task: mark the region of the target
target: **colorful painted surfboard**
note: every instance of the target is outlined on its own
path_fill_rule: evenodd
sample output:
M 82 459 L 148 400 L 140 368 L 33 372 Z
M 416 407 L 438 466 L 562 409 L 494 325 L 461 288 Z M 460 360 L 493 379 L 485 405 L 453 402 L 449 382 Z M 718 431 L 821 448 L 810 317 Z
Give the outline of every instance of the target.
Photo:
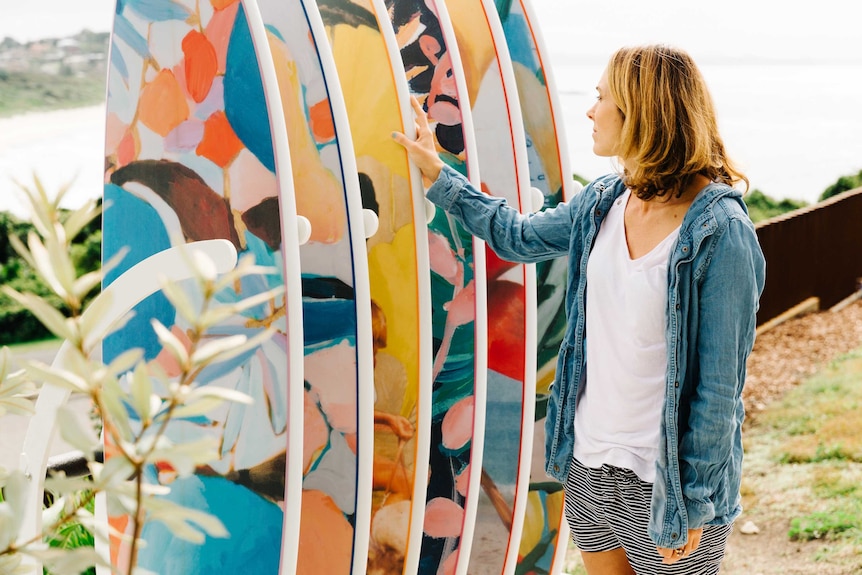
M 300 248 L 305 342 L 305 393 L 302 503 L 297 574 L 346 574 L 363 572 L 369 539 L 373 446 L 373 375 L 372 315 L 360 184 L 345 104 L 323 23 L 315 3 L 309 0 L 258 0 L 275 66 L 292 161 L 297 212 L 311 221 L 311 240 Z
M 457 562 L 464 535 L 470 533 L 480 484 L 487 362 L 484 242 L 473 238 L 442 210 L 437 210 L 429 226 L 434 352 L 434 373 L 430 467 L 421 555 L 413 566 L 407 564 L 405 572 L 434 573 L 447 571 Z M 476 185 L 480 185 L 467 91 L 452 28 L 444 4 L 428 0 L 387 0 L 387 6 L 411 91 L 427 110 L 443 161 L 463 173 Z
M 468 554 L 471 575 L 513 573 L 517 562 L 521 531 L 527 500 L 533 440 L 536 368 L 535 358 L 536 340 L 536 278 L 535 265 L 521 265 L 504 261 L 487 249 L 489 323 L 488 396 L 486 406 L 485 453 L 494 455 L 483 459 L 482 485 L 472 549 Z M 482 0 L 460 0 L 448 4 L 466 77 L 478 150 L 483 190 L 492 195 L 504 197 L 509 204 L 525 213 L 533 210 L 524 131 L 514 74 L 500 20 L 493 3 Z M 466 557 L 459 573 L 467 573 Z
M 257 264 L 275 269 L 277 273 L 252 275 L 216 297 L 226 303 L 284 284 L 286 294 L 229 319 L 210 332 L 211 339 L 236 334 L 254 335 L 266 326 L 276 326 L 277 335 L 245 355 L 205 368 L 196 384 L 227 387 L 245 392 L 255 400 L 251 406 L 229 405 L 205 417 L 178 419 L 167 428 L 167 437 L 177 439 L 212 437 L 220 444 L 221 459 L 182 478 L 168 465 L 157 464 L 145 473 L 149 482 L 171 487 L 166 499 L 216 515 L 232 536 L 223 540 L 207 536 L 200 545 L 176 537 L 159 521 L 144 525 L 138 565 L 164 575 L 224 572 L 280 573 L 294 571 L 299 530 L 287 519 L 297 515 L 300 501 L 300 446 L 302 413 L 302 317 L 296 216 L 285 133 L 272 129 L 262 79 L 275 76 L 270 56 L 255 50 L 264 26 L 239 0 L 184 2 L 168 0 L 124 0 L 117 3 L 111 47 L 107 105 L 105 211 L 103 219 L 103 256 L 106 260 L 126 248 L 130 252 L 104 280 L 108 286 L 133 264 L 182 242 L 219 238 L 231 241 L 240 255 L 253 255 Z M 186 324 L 163 295 L 158 292 L 135 307 L 135 318 L 103 343 L 103 358 L 107 362 L 130 347 L 143 348 L 146 360 L 161 366 L 171 377 L 178 371 L 161 351 L 149 322 L 156 318 L 184 340 Z M 111 551 L 112 564 L 124 566 L 128 545 L 114 540 Z M 126 533 L 128 517 L 120 515 L 109 518 L 114 528 Z M 200 298 L 191 288 L 188 295 L 194 302 Z
M 536 265 L 538 288 L 538 362 L 533 459 L 531 468 L 530 491 L 519 555 L 518 572 L 560 573 L 568 537 L 568 527 L 563 515 L 564 497 L 561 484 L 544 473 L 544 424 L 550 387 L 555 375 L 555 362 L 565 330 L 565 316 L 564 301 L 568 263 L 565 257 Z M 531 183 L 545 195 L 544 210 L 572 197 L 574 189 L 556 93 L 539 31 L 527 0 L 495 0 L 502 23 L 515 72 L 527 140 Z
M 401 572 L 406 558 L 419 552 L 424 515 L 430 443 L 431 403 L 431 306 L 428 246 L 424 193 L 419 172 L 409 162 L 405 150 L 390 138 L 393 131 L 404 132 L 413 125 L 408 86 L 392 29 L 382 0 L 331 0 L 319 2 L 346 103 L 362 189 L 363 207 L 380 216 L 378 232 L 367 240 L 375 340 L 375 410 L 374 471 L 371 532 L 367 566 L 370 572 Z

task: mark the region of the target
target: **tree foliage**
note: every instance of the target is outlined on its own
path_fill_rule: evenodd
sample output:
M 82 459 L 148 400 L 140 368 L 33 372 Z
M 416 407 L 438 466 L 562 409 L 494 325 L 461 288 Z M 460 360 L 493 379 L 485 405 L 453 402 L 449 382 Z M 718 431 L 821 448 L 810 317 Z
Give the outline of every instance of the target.
M 801 200 L 785 199 L 778 200 L 767 195 L 758 189 L 754 189 L 742 197 L 748 208 L 751 219 L 756 222 L 777 216 L 807 206 L 807 203 Z
M 56 309 L 62 312 L 68 312 L 61 299 L 56 296 L 39 276 L 14 248 L 11 238 L 15 238 L 22 244 L 26 244 L 29 234 L 35 231 L 34 225 L 28 221 L 22 221 L 7 212 L 0 212 L 0 283 L 22 293 L 31 293 L 44 298 Z M 50 333 L 29 310 L 4 293 L 0 293 L 0 345 L 14 344 L 40 340 L 50 337 Z M 98 270 L 101 264 L 101 217 L 96 217 L 83 228 L 72 240 L 70 247 L 70 255 L 78 276 Z M 59 218 L 62 223 L 68 218 L 71 212 L 67 210 L 59 210 Z M 83 303 L 89 302 L 98 292 L 98 286 L 86 296 Z
M 853 175 L 842 176 L 833 184 L 826 188 L 819 198 L 819 201 L 823 201 L 827 199 L 847 191 L 857 188 L 862 187 L 862 169 L 857 174 Z

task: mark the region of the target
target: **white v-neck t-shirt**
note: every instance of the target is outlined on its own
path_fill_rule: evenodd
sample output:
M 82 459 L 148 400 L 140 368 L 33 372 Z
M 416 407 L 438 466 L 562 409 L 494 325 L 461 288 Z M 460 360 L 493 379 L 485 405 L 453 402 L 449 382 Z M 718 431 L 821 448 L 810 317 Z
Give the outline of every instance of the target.
M 679 235 L 678 227 L 648 253 L 636 259 L 630 257 L 625 233 L 624 212 L 631 193 L 628 189 L 614 202 L 598 232 L 587 266 L 586 309 L 586 381 L 579 394 L 576 410 L 574 455 L 584 466 L 598 468 L 605 464 L 631 469 L 644 481 L 652 483 L 655 479 L 655 463 L 658 456 L 661 415 L 664 402 L 667 365 L 665 332 L 668 289 L 667 271 L 670 253 Z

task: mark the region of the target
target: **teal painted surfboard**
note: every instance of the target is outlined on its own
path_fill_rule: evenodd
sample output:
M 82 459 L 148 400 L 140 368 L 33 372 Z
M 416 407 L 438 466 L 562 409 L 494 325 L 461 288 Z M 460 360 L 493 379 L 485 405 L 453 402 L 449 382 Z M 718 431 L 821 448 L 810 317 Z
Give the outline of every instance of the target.
M 232 242 L 240 256 L 253 255 L 257 264 L 273 268 L 276 273 L 252 275 L 216 296 L 220 302 L 231 302 L 284 284 L 286 294 L 229 319 L 210 332 L 210 339 L 242 333 L 251 337 L 266 326 L 275 326 L 277 335 L 255 349 L 232 360 L 210 366 L 199 375 L 196 383 L 240 390 L 255 399 L 250 406 L 231 404 L 204 417 L 175 420 L 165 434 L 175 440 L 211 437 L 220 444 L 220 459 L 184 478 L 166 463 L 147 469 L 147 481 L 171 488 L 167 499 L 218 516 L 231 536 L 225 539 L 206 538 L 200 545 L 179 539 L 157 521 L 146 523 L 140 537 L 147 543 L 139 550 L 138 565 L 164 575 L 224 572 L 292 573 L 298 542 L 298 530 L 284 518 L 297 515 L 299 506 L 302 405 L 302 318 L 296 213 L 286 137 L 272 125 L 263 83 L 274 72 L 270 56 L 258 48 L 263 27 L 253 6 L 239 1 L 184 3 L 167 0 L 125 0 L 118 2 L 113 28 L 107 98 L 105 211 L 103 219 L 103 256 L 106 260 L 126 248 L 129 253 L 105 279 L 106 287 L 137 262 L 182 243 L 218 238 Z M 173 375 L 176 369 L 162 352 L 148 322 L 156 318 L 183 340 L 185 323 L 162 294 L 156 293 L 135 307 L 136 318 L 104 342 L 103 357 L 107 362 L 130 347 L 143 348 L 146 359 Z M 111 550 L 112 565 L 125 566 L 128 545 L 115 540 Z M 127 515 L 110 517 L 111 525 L 121 533 L 129 530 Z M 188 296 L 195 302 L 200 298 L 188 285 Z
M 568 263 L 565 257 L 536 265 L 538 289 L 538 367 L 536 396 L 534 445 L 527 516 L 519 553 L 518 572 L 560 573 L 568 537 L 568 527 L 563 515 L 564 503 L 562 485 L 544 473 L 544 425 L 550 386 L 554 379 L 556 358 L 565 331 L 565 316 L 564 301 Z M 544 210 L 571 198 L 576 190 L 569 165 L 561 114 L 550 68 L 536 19 L 527 0 L 495 0 L 505 33 L 516 77 L 527 139 L 531 184 L 542 192 L 545 198 Z
M 484 433 L 487 368 L 487 332 L 484 242 L 473 238 L 442 210 L 437 210 L 429 224 L 434 358 L 430 464 L 424 526 L 419 557 L 406 560 L 404 573 L 438 573 L 450 568 L 459 560 L 459 549 L 465 538 L 470 536 L 480 488 L 482 444 Z M 467 90 L 454 33 L 444 3 L 431 0 L 389 0 L 387 6 L 410 89 L 426 110 L 443 161 L 467 176 L 477 187 L 481 185 Z

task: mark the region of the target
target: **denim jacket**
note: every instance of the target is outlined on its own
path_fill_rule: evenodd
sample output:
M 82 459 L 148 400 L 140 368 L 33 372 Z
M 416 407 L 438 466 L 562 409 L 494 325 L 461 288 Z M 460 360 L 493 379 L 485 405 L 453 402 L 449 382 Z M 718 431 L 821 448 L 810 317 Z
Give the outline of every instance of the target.
M 746 361 L 754 342 L 756 314 L 765 279 L 765 261 L 740 192 L 726 185 L 712 183 L 701 190 L 686 213 L 668 265 L 667 370 L 659 455 L 652 495 L 649 534 L 657 546 L 676 549 L 686 543 L 688 529 L 732 522 L 741 512 L 739 491 L 742 471 L 741 425 L 745 414 L 741 396 L 746 370 Z M 587 261 L 601 223 L 616 198 L 625 190 L 625 185 L 615 173 L 595 180 L 572 200 L 540 213 L 522 215 L 503 200 L 479 192 L 454 170 L 446 166 L 426 196 L 460 221 L 469 232 L 483 239 L 502 259 L 526 263 L 564 256 L 569 258 L 566 304 L 567 327 L 560 351 L 546 419 L 546 472 L 564 483 L 573 458 L 575 406 L 579 388 L 585 377 L 585 302 Z

